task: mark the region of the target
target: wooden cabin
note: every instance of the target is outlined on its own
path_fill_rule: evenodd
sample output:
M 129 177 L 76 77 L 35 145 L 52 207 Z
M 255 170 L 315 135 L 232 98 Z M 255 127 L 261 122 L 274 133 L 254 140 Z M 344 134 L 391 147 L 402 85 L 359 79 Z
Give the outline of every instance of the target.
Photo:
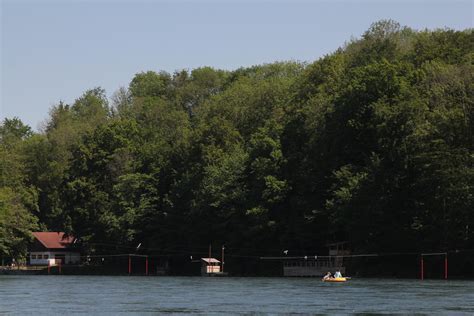
M 222 273 L 221 270 L 221 266 L 220 261 L 214 258 L 201 258 L 201 275 L 204 276 L 209 276 L 214 274 L 218 274 Z
M 344 256 L 350 255 L 347 242 L 339 242 L 327 244 L 328 250 L 328 256 L 306 256 L 302 258 L 300 257 L 290 258 L 282 258 L 283 264 L 283 275 L 293 277 L 318 277 L 323 276 L 328 272 L 340 271 L 344 275 L 347 269 L 343 266 L 344 262 Z
M 349 256 L 351 252 L 350 251 L 348 247 L 348 243 L 346 242 L 333 242 L 335 243 L 330 243 L 325 245 L 329 248 L 329 256 L 333 256 L 333 263 L 336 267 L 340 267 L 344 264 L 343 263 L 344 256 Z
M 313 257 L 309 257 L 306 259 L 295 259 L 283 260 L 283 275 L 290 277 L 319 277 L 324 276 L 327 272 L 331 272 L 340 271 L 344 275 L 346 270 L 344 266 L 335 263 L 335 258 L 319 257 L 315 256 Z
M 73 245 L 75 238 L 71 236 L 66 236 L 64 232 L 33 232 L 34 240 L 33 244 L 29 248 L 29 265 L 45 265 L 54 266 L 52 265 L 76 264 L 80 263 L 80 254 L 79 250 L 74 248 Z

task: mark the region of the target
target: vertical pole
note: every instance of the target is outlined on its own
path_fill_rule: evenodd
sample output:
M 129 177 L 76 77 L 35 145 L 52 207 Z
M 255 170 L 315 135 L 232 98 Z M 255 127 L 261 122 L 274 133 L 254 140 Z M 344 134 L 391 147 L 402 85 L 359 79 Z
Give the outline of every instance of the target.
M 424 268 L 423 255 L 421 255 L 421 280 L 424 280 Z
M 444 269 L 445 267 L 444 271 L 445 269 L 444 277 L 447 281 L 448 277 L 448 263 L 447 252 L 445 255 L 445 265 Z
M 210 242 L 209 247 L 209 255 L 208 259 L 210 260 L 208 260 L 207 271 L 208 273 L 212 272 L 211 269 L 212 269 L 211 267 L 211 263 L 212 247 Z
M 131 256 L 129 253 L 128 262 L 128 274 L 131 275 L 131 267 L 132 269 L 131 264 Z
M 62 274 L 62 270 L 61 261 L 59 261 L 58 266 L 59 275 L 60 274 Z
M 145 273 L 147 277 L 148 275 L 148 256 L 146 256 L 145 267 Z
M 50 265 L 48 263 L 48 269 L 47 267 L 48 273 L 49 276 L 50 272 Z
M 224 252 L 225 248 L 223 244 L 222 249 L 222 259 L 221 257 L 222 263 L 222 271 L 220 272 L 224 272 L 224 263 L 225 265 L 224 260 Z

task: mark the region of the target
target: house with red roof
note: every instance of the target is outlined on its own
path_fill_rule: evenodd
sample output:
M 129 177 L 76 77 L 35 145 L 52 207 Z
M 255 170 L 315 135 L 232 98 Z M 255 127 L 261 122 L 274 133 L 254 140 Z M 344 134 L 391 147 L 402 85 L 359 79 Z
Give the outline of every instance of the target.
M 74 247 L 75 238 L 72 236 L 68 236 L 63 232 L 33 232 L 34 241 L 29 250 L 29 257 L 30 265 L 51 265 L 78 264 L 80 261 L 80 251 Z

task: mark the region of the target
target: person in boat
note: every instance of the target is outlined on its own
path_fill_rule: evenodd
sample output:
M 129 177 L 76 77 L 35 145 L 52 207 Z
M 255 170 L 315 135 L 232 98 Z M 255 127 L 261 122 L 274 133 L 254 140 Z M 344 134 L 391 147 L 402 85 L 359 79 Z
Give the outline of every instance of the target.
M 323 280 L 325 280 L 333 278 L 333 276 L 331 272 L 327 272 L 327 273 L 323 278 Z
M 343 277 L 340 271 L 336 271 L 334 275 L 335 278 L 342 278 Z

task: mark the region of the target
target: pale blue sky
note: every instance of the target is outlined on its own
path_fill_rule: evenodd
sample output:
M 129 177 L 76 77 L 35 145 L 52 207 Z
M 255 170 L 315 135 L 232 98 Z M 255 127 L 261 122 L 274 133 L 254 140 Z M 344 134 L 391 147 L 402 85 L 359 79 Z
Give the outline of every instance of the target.
M 185 68 L 190 69 L 206 65 L 226 69 L 284 60 L 312 61 L 338 48 L 352 37 L 359 37 L 374 21 L 390 18 L 415 29 L 442 28 L 464 29 L 473 27 L 473 0 L 429 1 L 292 1 L 128 1 L 119 0 L 47 1 L 1 0 L 1 41 L 0 118 L 17 116 L 36 129 L 48 116 L 49 108 L 60 100 L 71 103 L 87 89 L 99 86 L 105 88 L 109 96 L 121 86 L 127 86 L 135 73 L 148 70 L 165 70 L 170 72 Z

